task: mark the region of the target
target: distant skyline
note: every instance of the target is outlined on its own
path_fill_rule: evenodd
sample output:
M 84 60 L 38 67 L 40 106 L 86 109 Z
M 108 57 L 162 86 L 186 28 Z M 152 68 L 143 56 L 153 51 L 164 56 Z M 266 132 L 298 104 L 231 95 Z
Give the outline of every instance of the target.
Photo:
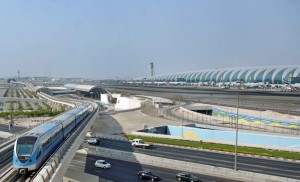
M 127 79 L 146 76 L 150 76 L 150 62 L 154 62 L 156 75 L 219 68 L 228 68 L 257 66 L 300 65 L 300 0 L 173 0 L 132 0 L 128 1 L 120 0 L 68 0 L 63 1 L 53 0 L 49 1 L 29 0 L 10 1 L 0 0 L 0 58 L 1 66 L 0 77 L 14 77 L 20 69 L 21 76 L 75 77 L 98 79 Z

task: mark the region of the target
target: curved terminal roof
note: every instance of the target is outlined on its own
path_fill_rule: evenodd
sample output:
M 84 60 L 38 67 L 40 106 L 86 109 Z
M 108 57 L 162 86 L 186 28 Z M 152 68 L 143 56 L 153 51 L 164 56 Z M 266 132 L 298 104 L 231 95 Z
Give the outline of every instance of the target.
M 265 82 L 278 84 L 282 84 L 284 79 L 289 79 L 292 77 L 300 77 L 300 65 L 292 66 L 280 65 L 282 66 L 264 66 L 256 67 L 234 68 L 229 68 L 211 69 L 196 71 L 185 72 L 169 74 L 157 75 L 150 77 L 143 78 L 143 80 L 148 81 L 172 81 L 201 82 L 234 82 L 238 81 L 249 82 Z
M 98 86 L 91 85 L 87 85 L 71 84 L 67 84 L 63 86 L 65 87 L 65 88 L 74 90 L 85 93 L 85 94 L 89 94 L 91 97 L 92 98 L 99 99 L 101 98 L 101 94 L 107 94 L 108 92 L 108 91 Z
M 63 86 L 66 87 L 64 88 L 71 89 L 79 91 L 87 92 L 91 92 L 92 89 L 96 87 L 96 86 L 91 85 L 87 85 L 71 84 L 67 84 Z

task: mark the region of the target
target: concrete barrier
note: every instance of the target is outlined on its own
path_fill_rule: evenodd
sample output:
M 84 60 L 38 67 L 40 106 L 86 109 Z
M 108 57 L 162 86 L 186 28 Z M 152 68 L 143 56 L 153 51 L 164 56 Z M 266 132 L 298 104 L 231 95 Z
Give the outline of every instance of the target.
M 39 174 L 42 178 L 43 180 L 43 182 L 49 181 L 50 177 L 46 169 L 44 167 L 44 170 L 43 168 Z

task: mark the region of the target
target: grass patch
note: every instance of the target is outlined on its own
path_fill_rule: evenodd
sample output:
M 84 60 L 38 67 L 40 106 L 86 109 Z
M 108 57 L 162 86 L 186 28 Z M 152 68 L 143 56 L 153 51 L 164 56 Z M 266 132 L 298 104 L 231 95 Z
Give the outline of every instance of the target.
M 204 149 L 221 151 L 230 152 L 235 152 L 235 146 L 233 145 L 221 144 L 216 143 L 202 142 L 174 139 L 152 137 L 133 135 L 126 135 L 129 140 L 131 140 L 137 138 L 143 139 L 144 141 L 156 143 L 173 145 Z M 298 152 L 292 152 L 276 150 L 271 150 L 259 148 L 251 147 L 238 146 L 237 151 L 238 153 L 256 155 L 272 157 L 281 158 L 300 160 L 300 153 Z
M 60 110 L 56 111 L 41 109 L 40 110 L 28 111 L 16 111 L 12 112 L 12 115 L 15 116 L 21 116 L 32 117 L 49 116 L 54 116 L 62 113 L 66 111 L 64 110 Z M 0 118 L 7 118 L 10 114 L 10 112 L 1 112 L 0 114 Z

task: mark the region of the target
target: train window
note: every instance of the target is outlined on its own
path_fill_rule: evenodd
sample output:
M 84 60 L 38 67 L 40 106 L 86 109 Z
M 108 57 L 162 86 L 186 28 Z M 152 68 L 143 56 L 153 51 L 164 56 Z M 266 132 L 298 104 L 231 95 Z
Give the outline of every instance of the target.
M 41 153 L 41 148 L 39 148 L 39 150 L 37 154 L 36 159 L 38 159 L 40 157 Z
M 34 145 L 37 139 L 36 137 L 26 136 L 22 137 L 21 137 L 18 139 L 16 148 L 18 156 L 27 156 L 31 155 L 32 151 L 34 147 Z
M 43 149 L 45 149 L 45 141 L 43 141 L 42 146 Z

